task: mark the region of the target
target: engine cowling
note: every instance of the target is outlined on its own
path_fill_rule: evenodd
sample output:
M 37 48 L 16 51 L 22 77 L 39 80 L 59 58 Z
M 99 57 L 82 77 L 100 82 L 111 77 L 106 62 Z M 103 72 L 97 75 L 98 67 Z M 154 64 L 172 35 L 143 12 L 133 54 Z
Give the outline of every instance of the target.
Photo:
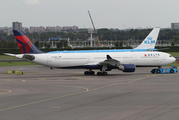
M 124 72 L 134 72 L 135 70 L 135 65 L 133 64 L 124 64 L 120 66 L 119 65 L 119 70 L 122 70 Z

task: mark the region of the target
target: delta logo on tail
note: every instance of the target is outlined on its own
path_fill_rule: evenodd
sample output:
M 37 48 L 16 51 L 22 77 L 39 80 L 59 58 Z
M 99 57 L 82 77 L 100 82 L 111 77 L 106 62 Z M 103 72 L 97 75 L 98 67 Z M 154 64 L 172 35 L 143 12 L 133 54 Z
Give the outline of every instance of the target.
M 148 37 L 147 40 L 144 41 L 144 44 L 155 44 L 155 40 L 151 40 L 154 39 L 152 37 Z
M 19 47 L 22 54 L 26 54 L 24 53 L 28 54 L 31 53 L 29 54 L 45 53 L 43 52 L 36 47 L 31 41 L 22 31 L 18 30 L 13 30 L 13 32 Z

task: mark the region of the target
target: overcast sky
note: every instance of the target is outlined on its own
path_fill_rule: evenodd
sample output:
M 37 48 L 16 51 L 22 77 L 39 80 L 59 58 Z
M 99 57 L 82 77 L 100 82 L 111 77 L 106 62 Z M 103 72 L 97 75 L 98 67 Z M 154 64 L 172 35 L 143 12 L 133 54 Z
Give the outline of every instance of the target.
M 11 27 L 13 22 L 17 21 L 22 22 L 23 27 L 38 26 L 71 26 L 75 25 L 81 28 L 90 28 L 92 27 L 90 19 L 87 11 L 89 10 L 93 19 L 96 28 L 120 28 L 118 29 L 143 27 L 143 28 L 150 27 L 158 27 L 165 28 L 170 27 L 171 22 L 179 22 L 179 0 L 0 0 L 0 27 L 6 26 Z

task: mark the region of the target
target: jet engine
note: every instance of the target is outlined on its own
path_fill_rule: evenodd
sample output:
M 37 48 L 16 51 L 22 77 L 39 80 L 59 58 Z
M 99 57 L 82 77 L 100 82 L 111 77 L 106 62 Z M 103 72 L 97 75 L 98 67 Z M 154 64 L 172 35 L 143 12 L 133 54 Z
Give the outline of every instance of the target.
M 123 71 L 124 72 L 134 72 L 135 70 L 135 65 L 133 64 L 122 64 L 124 65 L 120 65 L 118 68 L 118 69 Z
M 35 59 L 35 56 L 33 55 L 24 55 L 23 54 L 22 59 L 29 60 L 31 61 Z

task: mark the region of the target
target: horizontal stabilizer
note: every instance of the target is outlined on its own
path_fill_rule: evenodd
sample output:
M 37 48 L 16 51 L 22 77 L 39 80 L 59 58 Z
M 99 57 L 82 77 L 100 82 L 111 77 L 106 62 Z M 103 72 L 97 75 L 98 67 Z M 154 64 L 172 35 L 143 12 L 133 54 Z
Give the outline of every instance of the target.
M 3 53 L 3 54 L 15 57 L 16 54 L 7 53 Z

